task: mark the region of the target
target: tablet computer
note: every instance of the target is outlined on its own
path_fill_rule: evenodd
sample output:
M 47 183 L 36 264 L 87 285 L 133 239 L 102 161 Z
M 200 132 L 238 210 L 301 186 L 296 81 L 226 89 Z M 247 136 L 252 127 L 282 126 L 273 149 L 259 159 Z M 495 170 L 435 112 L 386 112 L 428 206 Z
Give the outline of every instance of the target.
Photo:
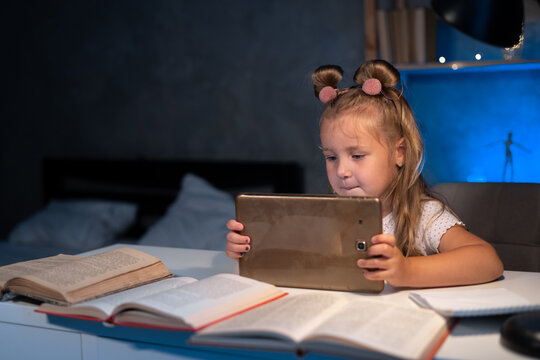
M 241 194 L 236 196 L 236 219 L 244 225 L 244 229 L 241 233 L 251 238 L 250 249 L 239 261 L 240 275 L 271 283 L 279 286 L 376 293 L 381 292 L 385 282 L 366 280 L 356 263 L 358 259 L 367 257 L 367 250 L 371 245 L 371 237 L 382 232 L 381 204 L 377 197 L 346 197 L 331 195 L 257 194 Z

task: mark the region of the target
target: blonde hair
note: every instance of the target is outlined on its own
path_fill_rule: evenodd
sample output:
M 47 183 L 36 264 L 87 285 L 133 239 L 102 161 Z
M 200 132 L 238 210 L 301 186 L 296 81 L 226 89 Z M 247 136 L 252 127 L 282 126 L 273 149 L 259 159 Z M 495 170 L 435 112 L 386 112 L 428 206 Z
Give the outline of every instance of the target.
M 327 102 L 322 113 L 320 122 L 329 121 L 346 112 L 378 111 L 380 116 L 372 117 L 367 125 L 372 129 L 381 142 L 386 144 L 388 148 L 403 138 L 403 148 L 405 152 L 404 163 L 398 170 L 396 177 L 382 197 L 389 199 L 396 225 L 395 232 L 398 247 L 405 256 L 420 255 L 415 246 L 416 233 L 418 230 L 416 226 L 420 220 L 423 200 L 432 195 L 427 188 L 421 175 L 424 159 L 424 145 L 416 121 L 409 104 L 403 95 L 402 89 L 396 88 L 400 82 L 400 74 L 392 65 L 383 60 L 373 60 L 362 65 L 355 73 L 354 80 L 358 85 L 339 90 L 337 86 L 342 78 L 343 72 L 340 67 L 333 65 L 319 67 L 312 75 L 312 81 L 314 85 L 315 96 L 319 97 L 320 90 L 328 86 L 336 89 L 337 97 Z M 361 85 L 368 79 L 378 79 L 382 86 L 381 93 L 374 95 L 368 95 L 362 89 Z

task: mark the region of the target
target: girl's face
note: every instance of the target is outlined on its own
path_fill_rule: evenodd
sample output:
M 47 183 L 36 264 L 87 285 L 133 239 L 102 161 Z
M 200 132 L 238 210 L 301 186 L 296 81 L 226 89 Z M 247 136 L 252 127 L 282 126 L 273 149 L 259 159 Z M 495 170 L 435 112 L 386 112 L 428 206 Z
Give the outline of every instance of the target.
M 389 206 L 381 197 L 387 189 L 397 174 L 397 164 L 403 164 L 403 157 L 399 140 L 394 149 L 390 149 L 379 141 L 362 123 L 362 118 L 357 115 L 345 114 L 331 121 L 326 120 L 322 121 L 320 134 L 322 150 L 326 160 L 327 176 L 332 187 L 337 194 L 345 196 L 373 196 L 380 197 L 383 201 L 382 206 L 384 215 L 390 212 Z

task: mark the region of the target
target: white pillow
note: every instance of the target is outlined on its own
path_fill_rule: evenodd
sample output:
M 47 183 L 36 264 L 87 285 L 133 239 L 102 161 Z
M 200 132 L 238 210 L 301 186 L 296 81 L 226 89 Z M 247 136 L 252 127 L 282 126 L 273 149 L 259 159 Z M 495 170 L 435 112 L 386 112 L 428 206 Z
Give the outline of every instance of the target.
M 114 201 L 83 199 L 85 200 L 53 200 L 43 209 L 17 225 L 9 235 L 9 242 L 15 245 L 30 245 L 49 246 L 79 251 L 85 251 L 103 246 L 111 242 L 134 222 L 136 216 L 137 206 L 130 203 Z
M 233 196 L 214 187 L 203 179 L 193 174 L 186 174 L 182 180 L 181 189 L 173 204 L 169 206 L 165 215 L 146 232 L 140 240 L 140 244 L 202 249 L 221 250 L 225 249 L 227 229 L 226 228 L 226 221 L 235 217 L 235 206 Z

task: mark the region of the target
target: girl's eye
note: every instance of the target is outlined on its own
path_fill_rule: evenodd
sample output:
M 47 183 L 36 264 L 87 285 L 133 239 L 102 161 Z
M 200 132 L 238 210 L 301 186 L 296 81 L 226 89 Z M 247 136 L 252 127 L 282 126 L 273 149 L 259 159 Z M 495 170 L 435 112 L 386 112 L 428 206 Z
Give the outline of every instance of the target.
M 325 155 L 325 159 L 328 161 L 334 161 L 336 160 L 336 156 L 331 155 L 327 155 L 326 157 Z
M 352 158 L 355 159 L 360 159 L 364 157 L 366 155 L 360 154 L 359 154 L 352 155 Z

